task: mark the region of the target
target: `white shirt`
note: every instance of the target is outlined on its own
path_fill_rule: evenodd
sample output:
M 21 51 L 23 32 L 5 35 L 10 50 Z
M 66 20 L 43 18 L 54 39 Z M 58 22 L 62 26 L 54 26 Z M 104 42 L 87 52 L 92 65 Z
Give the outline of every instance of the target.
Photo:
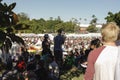
M 106 46 L 106 47 L 101 53 L 97 59 L 95 63 L 95 70 L 94 79 L 92 80 L 114 80 L 114 77 L 115 67 L 117 59 L 118 51 L 118 47 L 114 46 Z

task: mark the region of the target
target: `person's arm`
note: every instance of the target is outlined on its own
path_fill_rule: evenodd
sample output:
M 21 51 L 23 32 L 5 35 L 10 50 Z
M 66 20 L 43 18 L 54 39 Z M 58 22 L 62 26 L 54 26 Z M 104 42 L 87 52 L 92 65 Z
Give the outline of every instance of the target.
M 84 80 L 92 80 L 94 75 L 95 70 L 94 69 L 94 61 L 93 57 L 94 59 L 93 51 L 91 52 L 90 53 L 88 57 L 88 59 L 87 68 L 84 76 Z
M 94 65 L 98 57 L 101 53 L 101 52 L 105 47 L 106 46 L 101 46 L 101 47 L 93 50 L 89 53 L 87 63 L 88 61 L 87 66 L 87 67 L 84 77 L 85 80 L 92 80 L 94 76 L 95 70 Z
M 65 35 L 62 35 L 62 43 L 63 45 L 66 39 Z

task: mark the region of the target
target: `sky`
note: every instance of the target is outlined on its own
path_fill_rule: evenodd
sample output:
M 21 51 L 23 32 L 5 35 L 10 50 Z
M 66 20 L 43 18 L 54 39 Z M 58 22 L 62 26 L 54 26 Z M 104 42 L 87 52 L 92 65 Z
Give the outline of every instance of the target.
M 104 23 L 106 22 L 104 18 L 107 16 L 109 11 L 113 13 L 116 13 L 120 11 L 120 0 L 5 0 L 1 1 L 4 3 L 4 2 L 8 4 L 8 5 L 14 2 L 18 3 L 17 4 L 13 11 L 16 13 L 20 13 L 23 12 L 27 14 L 30 19 L 38 19 L 42 18 L 47 20 L 51 17 L 56 18 L 59 16 L 60 16 L 61 20 L 66 21 L 68 21 L 72 19 L 73 18 L 77 19 L 80 23 L 89 23 L 91 21 L 92 17 L 92 15 L 95 15 L 98 20 L 97 23 Z M 86 21 L 83 19 L 87 19 Z M 81 17 L 81 21 L 80 19 Z

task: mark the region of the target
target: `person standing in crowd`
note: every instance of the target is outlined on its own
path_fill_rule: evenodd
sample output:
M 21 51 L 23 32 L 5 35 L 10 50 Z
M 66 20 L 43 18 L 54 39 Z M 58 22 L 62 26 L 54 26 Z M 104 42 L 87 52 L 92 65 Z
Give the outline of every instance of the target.
M 47 55 L 52 56 L 52 51 L 51 53 L 50 47 L 51 43 L 49 39 L 49 35 L 47 34 L 45 34 L 44 37 L 44 39 L 42 43 L 42 47 L 43 51 L 42 49 L 42 55 Z
M 54 53 L 55 59 L 60 69 L 62 67 L 63 63 L 63 52 L 62 45 L 64 44 L 66 37 L 65 37 L 63 29 L 58 29 L 58 31 L 56 32 L 58 32 L 57 36 L 54 37 Z
M 100 47 L 101 46 L 101 42 L 100 39 L 96 38 L 92 40 L 91 41 L 89 46 L 90 47 L 86 49 L 84 54 L 82 54 L 79 58 L 78 56 L 78 61 L 77 59 L 78 63 L 79 63 L 81 64 L 77 66 L 79 67 L 83 70 L 83 74 L 85 72 L 87 65 L 87 59 L 90 52 L 95 49 Z
M 50 43 L 49 35 L 47 34 L 44 35 L 44 40 L 42 42 L 42 58 L 44 61 L 44 65 L 45 69 L 48 69 L 49 61 L 48 62 L 49 57 L 53 56 L 52 55 L 52 53 L 50 49 L 51 41 Z
M 114 80 L 115 64 L 116 66 L 118 51 L 118 47 L 116 45 L 115 41 L 117 40 L 120 29 L 119 28 L 116 24 L 117 23 L 111 22 L 109 23 L 108 23 L 102 26 L 104 27 L 101 28 L 101 32 L 102 38 L 103 46 L 102 46 L 91 51 L 89 55 L 88 56 L 88 60 L 87 60 L 88 62 L 86 71 L 84 76 L 84 80 Z
M 90 44 L 89 48 L 85 50 L 85 54 L 84 57 L 86 63 L 88 56 L 91 51 L 101 46 L 101 42 L 100 39 L 96 38 L 97 39 L 93 39 L 90 43 Z

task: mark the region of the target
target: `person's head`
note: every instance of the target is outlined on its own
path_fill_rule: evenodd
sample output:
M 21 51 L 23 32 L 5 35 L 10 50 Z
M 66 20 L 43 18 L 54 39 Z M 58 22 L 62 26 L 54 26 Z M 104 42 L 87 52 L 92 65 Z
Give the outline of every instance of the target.
M 58 34 L 61 34 L 63 31 L 63 29 L 61 28 L 57 30 Z
M 92 40 L 90 44 L 90 45 L 92 49 L 100 47 L 101 41 L 97 38 L 93 40 Z
M 103 42 L 115 42 L 117 40 L 120 29 L 119 28 L 116 24 L 117 23 L 111 22 L 109 23 L 108 23 L 102 26 L 101 31 L 102 38 Z
M 45 39 L 49 38 L 49 36 L 50 35 L 46 34 L 44 36 Z

